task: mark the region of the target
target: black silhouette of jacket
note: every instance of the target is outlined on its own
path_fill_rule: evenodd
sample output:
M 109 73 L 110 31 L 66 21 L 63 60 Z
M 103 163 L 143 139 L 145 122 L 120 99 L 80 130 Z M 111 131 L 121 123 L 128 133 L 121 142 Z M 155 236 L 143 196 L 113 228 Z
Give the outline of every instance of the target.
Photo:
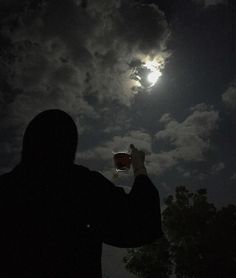
M 78 137 L 77 128 L 72 118 L 63 111 L 54 109 L 44 111 L 37 115 L 29 124 L 24 134 L 21 161 L 10 173 L 0 176 L 0 278 L 14 278 L 18 277 L 37 278 L 101 278 L 101 255 L 103 242 L 120 247 L 132 247 L 139 246 L 157 239 L 161 234 L 161 228 L 160 209 L 158 191 L 147 176 L 143 175 L 137 176 L 130 194 L 126 194 L 121 188 L 115 186 L 99 173 L 73 163 L 76 151 Z
M 98 172 L 92 171 L 82 166 L 74 165 L 66 175 L 38 175 L 34 173 L 29 173 L 29 169 L 20 164 L 11 172 L 0 177 L 0 277 L 46 277 L 50 278 L 59 277 L 66 277 L 101 278 L 101 255 L 103 242 L 112 245 L 120 247 L 135 247 L 151 242 L 161 236 L 161 224 L 159 198 L 158 191 L 147 176 L 141 175 L 136 177 L 131 192 L 127 195 L 122 188 L 115 186 Z

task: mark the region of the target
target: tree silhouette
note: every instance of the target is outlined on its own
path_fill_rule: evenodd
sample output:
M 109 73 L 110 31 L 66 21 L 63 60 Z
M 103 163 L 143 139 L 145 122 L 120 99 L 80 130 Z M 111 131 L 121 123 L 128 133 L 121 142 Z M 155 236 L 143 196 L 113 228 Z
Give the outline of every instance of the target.
M 215 206 L 207 201 L 207 193 L 205 189 L 201 189 L 194 193 L 189 192 L 185 187 L 181 186 L 176 188 L 175 196 L 169 196 L 165 201 L 165 208 L 162 213 L 163 223 L 163 228 L 165 237 L 158 241 L 146 246 L 136 249 L 128 250 L 128 254 L 124 259 L 127 269 L 139 277 L 147 278 L 158 277 L 170 277 L 173 272 L 177 278 L 231 278 L 236 277 L 236 206 L 230 205 L 217 210 Z
M 127 270 L 134 274 L 138 277 L 153 278 L 159 277 L 160 278 L 168 278 L 172 271 L 172 263 L 170 259 L 169 248 L 169 243 L 166 238 L 162 238 L 162 239 L 155 242 L 151 244 L 146 245 L 140 248 L 132 249 L 128 249 L 128 253 L 124 260 Z

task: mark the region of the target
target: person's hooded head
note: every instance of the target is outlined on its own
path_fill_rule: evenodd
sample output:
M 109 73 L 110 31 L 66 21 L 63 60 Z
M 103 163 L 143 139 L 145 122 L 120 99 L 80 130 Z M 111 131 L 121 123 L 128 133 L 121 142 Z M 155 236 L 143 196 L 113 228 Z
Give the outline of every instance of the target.
M 60 110 L 54 109 L 56 110 L 47 110 L 39 114 L 31 121 L 26 129 L 23 140 L 22 159 L 22 163 L 32 168 L 37 167 L 45 169 L 61 169 L 73 164 L 77 146 L 78 137 L 77 128 L 72 118 L 66 113 Z

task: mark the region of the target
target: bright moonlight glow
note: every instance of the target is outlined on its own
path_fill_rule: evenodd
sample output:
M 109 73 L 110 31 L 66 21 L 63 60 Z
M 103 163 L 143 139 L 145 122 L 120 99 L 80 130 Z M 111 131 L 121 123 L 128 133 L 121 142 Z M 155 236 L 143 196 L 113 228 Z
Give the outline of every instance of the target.
M 162 70 L 164 66 L 164 59 L 160 56 L 161 57 L 158 56 L 151 60 L 149 56 L 142 58 L 133 61 L 131 68 L 132 68 L 130 77 L 137 84 L 137 88 L 148 89 L 146 90 L 150 89 L 155 86 L 157 82 L 162 75 L 161 69 Z
M 161 75 L 161 72 L 158 71 L 154 71 L 150 73 L 147 77 L 148 81 L 153 85 L 155 85 Z
M 157 65 L 151 62 L 147 62 L 144 66 L 145 67 L 151 72 L 147 75 L 147 81 L 150 83 L 150 87 L 153 87 L 156 83 L 160 77 L 162 75 L 160 70 Z

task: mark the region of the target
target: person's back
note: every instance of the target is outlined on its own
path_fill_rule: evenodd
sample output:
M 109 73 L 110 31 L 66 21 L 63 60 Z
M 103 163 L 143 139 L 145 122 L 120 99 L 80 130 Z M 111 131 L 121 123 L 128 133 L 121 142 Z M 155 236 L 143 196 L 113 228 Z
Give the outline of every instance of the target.
M 103 242 L 120 247 L 136 247 L 152 241 L 161 236 L 160 208 L 158 192 L 145 173 L 144 169 L 137 169 L 134 185 L 129 195 L 120 188 L 116 187 L 99 173 L 73 163 L 77 142 L 77 130 L 68 115 L 61 111 L 51 110 L 42 113 L 33 120 L 26 131 L 24 139 L 21 163 L 11 172 L 0 177 L 0 213 L 1 219 L 0 242 L 0 277 L 13 277 L 17 276 L 32 277 L 101 277 L 101 255 Z M 57 137 L 62 135 L 63 129 L 68 129 L 66 134 L 68 138 L 54 144 Z M 41 134 L 46 132 L 51 135 Z M 49 143 L 46 142 L 49 135 Z M 60 154 L 56 153 L 61 150 Z

